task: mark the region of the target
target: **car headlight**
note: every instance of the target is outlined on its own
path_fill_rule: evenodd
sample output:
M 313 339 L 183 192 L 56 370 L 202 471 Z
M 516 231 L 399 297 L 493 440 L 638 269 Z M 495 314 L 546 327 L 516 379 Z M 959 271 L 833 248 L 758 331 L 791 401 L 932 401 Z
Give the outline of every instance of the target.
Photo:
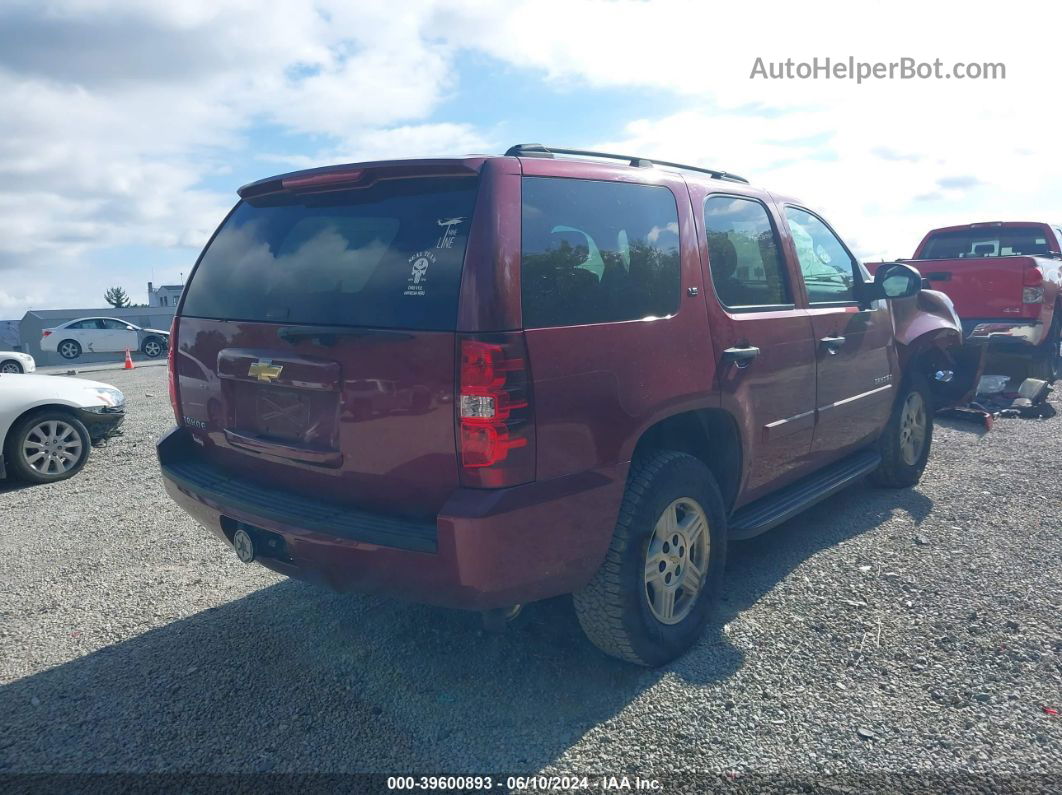
M 92 387 L 88 391 L 103 404 L 97 408 L 94 407 L 94 410 L 102 411 L 108 408 L 115 409 L 123 407 L 125 402 L 124 394 L 120 390 L 110 387 Z

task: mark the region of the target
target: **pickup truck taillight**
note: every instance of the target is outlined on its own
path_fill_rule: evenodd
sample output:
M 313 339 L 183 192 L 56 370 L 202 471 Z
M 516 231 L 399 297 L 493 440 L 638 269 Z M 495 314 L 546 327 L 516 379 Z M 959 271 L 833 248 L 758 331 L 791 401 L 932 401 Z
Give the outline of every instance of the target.
M 458 335 L 457 433 L 462 485 L 491 488 L 509 486 L 534 480 L 534 427 L 531 403 L 531 383 L 526 347 L 522 332 L 496 334 Z
M 179 400 L 177 383 L 176 360 L 176 351 L 178 344 L 178 321 L 176 315 L 171 324 L 169 342 L 167 354 L 168 384 L 169 397 L 177 425 L 182 424 L 179 408 Z
M 1030 265 L 1023 271 L 1023 304 L 1035 304 L 1042 303 L 1044 294 L 1043 282 L 1044 278 L 1042 271 L 1034 265 Z

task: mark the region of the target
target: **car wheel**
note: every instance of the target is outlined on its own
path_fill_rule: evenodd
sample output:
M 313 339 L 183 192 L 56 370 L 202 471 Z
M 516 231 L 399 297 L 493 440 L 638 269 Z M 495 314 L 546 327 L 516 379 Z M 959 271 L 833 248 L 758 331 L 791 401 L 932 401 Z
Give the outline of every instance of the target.
M 156 358 L 163 354 L 165 350 L 163 342 L 156 337 L 150 337 L 144 341 L 141 349 L 144 354 L 150 358 Z
M 71 415 L 60 411 L 47 411 L 33 414 L 19 421 L 10 429 L 7 440 L 5 455 L 9 470 L 22 480 L 34 483 L 50 483 L 71 477 L 83 468 L 90 454 L 90 436 L 84 424 Z
M 880 486 L 899 488 L 913 486 L 919 482 L 929 457 L 933 432 L 933 402 L 927 380 L 919 373 L 910 373 L 906 378 L 889 420 L 879 440 L 879 448 L 882 460 L 878 468 L 869 476 L 872 482 Z
M 685 652 L 698 640 L 714 606 L 722 580 L 726 551 L 726 517 L 722 498 L 711 471 L 699 460 L 688 454 L 664 450 L 633 462 L 618 520 L 605 560 L 588 585 L 572 596 L 579 623 L 593 644 L 609 655 L 644 666 L 660 666 Z
M 12 360 L 6 360 L 0 364 L 0 373 L 11 374 L 20 374 L 24 372 L 22 365 L 18 361 Z
M 78 342 L 74 340 L 64 340 L 57 346 L 57 350 L 62 357 L 69 360 L 78 358 L 82 352 L 82 348 Z

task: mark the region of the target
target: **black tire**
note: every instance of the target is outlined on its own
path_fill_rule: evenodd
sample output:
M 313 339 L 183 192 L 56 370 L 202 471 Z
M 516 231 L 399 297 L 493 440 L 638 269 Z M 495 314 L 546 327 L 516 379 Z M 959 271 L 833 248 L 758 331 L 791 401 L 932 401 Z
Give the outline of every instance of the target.
M 633 462 L 618 520 L 606 558 L 590 583 L 572 596 L 578 620 L 588 638 L 606 654 L 643 666 L 658 666 L 670 661 L 687 651 L 699 638 L 717 600 L 725 566 L 727 531 L 724 503 L 712 473 L 701 461 L 687 454 L 671 451 L 661 451 L 648 454 Z M 645 578 L 646 554 L 658 520 L 675 501 L 693 501 L 703 510 L 708 526 L 705 532 L 709 542 L 700 589 L 684 617 L 676 623 L 665 623 L 654 615 Z
M 0 362 L 0 373 L 17 374 L 24 373 L 24 370 L 20 362 L 13 360 L 7 360 Z
M 163 340 L 156 336 L 152 336 L 145 339 L 141 347 L 141 352 L 150 358 L 156 358 L 162 355 L 166 352 L 166 344 Z
M 82 353 L 82 348 L 77 341 L 68 339 L 61 342 L 57 345 L 57 350 L 62 357 L 66 359 L 71 360 L 78 358 Z
M 894 488 L 910 487 L 918 483 L 924 471 L 932 445 L 934 403 L 927 379 L 919 373 L 910 371 L 905 378 L 888 423 L 883 431 L 878 443 L 882 461 L 878 468 L 868 476 L 873 484 L 880 486 Z M 904 417 L 905 407 L 912 394 L 917 394 L 921 400 L 924 419 L 924 432 L 920 452 L 913 456 L 904 452 Z
M 8 471 L 14 476 L 26 482 L 35 483 L 51 483 L 66 479 L 76 474 L 83 468 L 89 457 L 91 449 L 91 440 L 85 425 L 71 414 L 58 410 L 46 410 L 31 413 L 18 421 L 9 430 L 5 445 L 5 459 Z M 28 443 L 33 443 L 29 438 L 32 431 L 43 423 L 60 422 L 77 436 L 80 443 L 77 459 L 66 469 L 54 472 L 42 471 L 31 466 L 24 453 Z
M 1062 377 L 1062 352 L 1060 348 L 1062 344 L 1062 320 L 1059 316 L 1062 310 L 1056 309 L 1051 329 L 1045 341 L 1033 352 L 1032 357 L 1028 360 L 1025 371 L 1026 377 L 1040 379 L 1052 383 Z

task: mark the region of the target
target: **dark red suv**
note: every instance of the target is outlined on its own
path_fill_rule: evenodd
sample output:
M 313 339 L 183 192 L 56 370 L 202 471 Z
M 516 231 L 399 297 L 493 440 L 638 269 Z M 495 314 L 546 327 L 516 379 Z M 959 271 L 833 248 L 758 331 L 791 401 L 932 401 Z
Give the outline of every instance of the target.
M 892 264 L 871 277 L 822 217 L 795 200 L 775 196 L 734 175 L 658 161 L 523 145 L 498 156 L 353 164 L 280 175 L 248 185 L 196 264 L 174 322 L 170 348 L 171 395 L 178 426 L 157 445 L 167 492 L 247 561 L 344 590 L 379 591 L 442 605 L 483 610 L 496 621 L 531 601 L 571 592 L 582 627 L 609 654 L 649 666 L 669 660 L 696 642 L 720 582 L 728 541 L 762 533 L 866 474 L 888 487 L 916 484 L 929 456 L 934 404 L 957 397 L 971 385 L 958 321 L 943 295 L 921 290 L 917 270 Z

